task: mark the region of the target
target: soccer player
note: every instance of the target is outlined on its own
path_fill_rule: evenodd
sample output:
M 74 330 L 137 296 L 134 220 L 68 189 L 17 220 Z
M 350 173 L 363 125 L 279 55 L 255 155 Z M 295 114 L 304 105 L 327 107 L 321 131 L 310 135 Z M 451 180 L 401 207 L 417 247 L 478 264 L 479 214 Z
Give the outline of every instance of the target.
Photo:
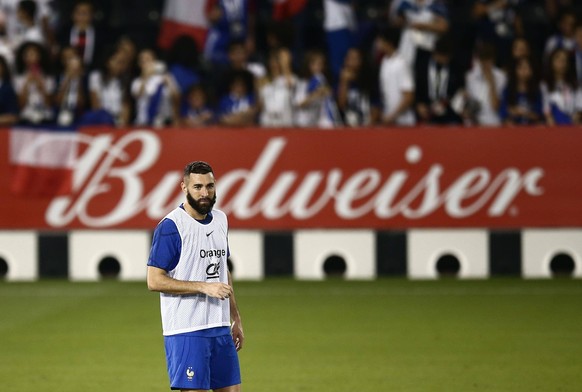
M 237 351 L 242 348 L 244 338 L 240 315 L 236 303 L 230 274 L 227 268 L 227 258 L 229 254 L 227 235 L 228 227 L 226 215 L 221 211 L 212 209 L 216 199 L 215 180 L 212 168 L 205 162 L 197 161 L 186 165 L 181 187 L 187 201 L 169 213 L 157 226 L 154 233 L 147 271 L 147 283 L 150 290 L 160 292 L 161 314 L 166 356 L 171 389 L 191 392 L 212 390 L 222 392 L 239 392 L 241 381 Z

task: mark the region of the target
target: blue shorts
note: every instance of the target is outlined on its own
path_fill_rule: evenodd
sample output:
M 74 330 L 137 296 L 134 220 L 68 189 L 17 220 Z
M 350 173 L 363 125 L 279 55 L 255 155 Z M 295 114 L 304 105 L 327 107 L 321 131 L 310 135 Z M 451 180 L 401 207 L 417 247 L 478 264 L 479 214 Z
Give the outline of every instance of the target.
M 215 337 L 204 337 L 179 335 L 165 336 L 164 339 L 168 371 L 171 389 L 175 390 L 184 389 L 199 389 L 206 390 L 223 388 L 241 383 L 240 369 L 237 352 L 233 342 L 232 336 L 229 334 Z

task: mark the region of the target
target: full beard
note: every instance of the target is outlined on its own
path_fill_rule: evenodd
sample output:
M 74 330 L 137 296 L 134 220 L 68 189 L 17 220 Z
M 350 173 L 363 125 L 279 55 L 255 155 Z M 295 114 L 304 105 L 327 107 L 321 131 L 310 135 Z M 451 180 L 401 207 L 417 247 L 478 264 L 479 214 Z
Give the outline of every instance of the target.
M 186 196 L 188 204 L 197 212 L 202 215 L 208 214 L 212 209 L 216 201 L 216 193 L 212 199 L 208 198 L 200 198 L 199 200 L 195 200 L 191 195 L 188 190 Z

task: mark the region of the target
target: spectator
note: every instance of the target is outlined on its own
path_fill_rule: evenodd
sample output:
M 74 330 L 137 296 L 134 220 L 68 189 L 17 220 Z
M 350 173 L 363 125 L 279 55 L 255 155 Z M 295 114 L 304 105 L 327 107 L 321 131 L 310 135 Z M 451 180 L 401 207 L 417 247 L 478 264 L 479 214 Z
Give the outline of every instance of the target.
M 477 23 L 477 39 L 480 44 L 485 43 L 493 46 L 497 48 L 495 62 L 502 66 L 507 66 L 506 62 L 510 57 L 511 45 L 515 36 L 523 36 L 523 32 L 522 23 L 519 11 L 526 0 L 476 0 L 473 7 L 473 16 Z
M 545 12 L 548 17 L 553 21 L 558 20 L 561 14 L 566 11 L 573 11 L 575 15 L 580 15 L 582 12 L 582 5 L 579 0 L 544 0 L 545 6 Z
M 489 126 L 497 126 L 501 124 L 499 113 L 501 95 L 506 85 L 506 76 L 504 72 L 495 65 L 495 49 L 492 45 L 484 43 L 479 46 L 477 52 L 477 57 L 473 67 L 466 75 L 466 88 L 468 104 L 468 110 L 465 114 L 468 121 L 473 124 Z
M 17 47 L 24 42 L 36 42 L 42 44 L 44 44 L 43 32 L 37 22 L 36 16 L 37 12 L 37 5 L 35 1 L 31 0 L 22 0 L 18 3 L 16 16 L 20 27 L 17 34 L 12 39 L 12 44 Z
M 220 72 L 211 72 L 219 78 L 212 83 L 218 87 L 219 96 L 223 96 L 230 91 L 230 83 L 235 75 L 238 77 L 243 77 L 246 85 L 245 87 L 248 92 L 256 96 L 256 85 L 257 81 L 265 77 L 266 73 L 265 67 L 260 63 L 249 62 L 247 49 L 242 41 L 235 41 L 230 43 L 228 54 L 228 62 L 225 64 Z
M 294 101 L 298 108 L 296 115 L 296 125 L 306 127 L 314 127 L 331 128 L 341 123 L 339 113 L 335 102 L 333 99 L 331 88 L 325 75 L 326 67 L 326 58 L 322 51 L 311 51 L 306 55 L 305 64 L 305 73 L 306 77 L 304 81 L 298 85 L 296 95 Z
M 48 54 L 43 46 L 34 42 L 25 42 L 19 48 L 16 57 L 16 65 L 17 75 L 14 81 L 20 109 L 20 120 L 25 123 L 29 123 L 36 124 L 50 122 L 53 120 L 52 99 L 55 88 L 55 81 L 49 72 L 49 67 Z
M 356 18 L 354 9 L 352 4 L 352 0 L 324 0 L 324 28 L 327 38 L 328 54 L 329 64 L 334 80 L 338 79 L 346 54 L 349 48 L 354 45 L 354 38 L 356 27 Z
M 228 93 L 221 97 L 218 108 L 218 120 L 220 124 L 231 126 L 242 126 L 253 125 L 255 121 L 256 110 L 255 105 L 255 101 L 253 93 L 247 89 L 247 85 L 244 74 L 239 72 L 232 74 L 229 84 L 230 88 Z
M 183 108 L 181 115 L 183 126 L 194 127 L 209 125 L 213 123 L 215 119 L 215 115 L 214 113 L 208 104 L 207 94 L 203 86 L 199 84 L 191 86 L 186 94 L 186 101 L 187 105 Z
M 388 29 L 378 36 L 378 47 L 383 56 L 381 62 L 379 77 L 379 87 L 383 106 L 382 123 L 388 125 L 399 125 L 410 126 L 415 125 L 416 122 L 413 110 L 415 91 L 415 85 L 411 70 L 405 59 L 401 57 L 397 50 L 399 41 L 398 36 L 398 32 L 394 29 Z
M 125 73 L 131 80 L 140 73 L 137 61 L 138 50 L 136 45 L 134 41 L 128 36 L 121 36 L 117 41 L 115 45 L 115 52 L 119 54 L 122 58 L 121 60 L 127 65 Z
M 579 123 L 579 112 L 582 108 L 581 95 L 576 82 L 575 71 L 571 65 L 570 60 L 570 53 L 564 49 L 558 48 L 550 55 L 545 76 L 542 85 L 542 91 L 544 99 L 544 114 L 548 125 L 562 125 Z
M 64 47 L 61 52 L 61 62 L 63 67 L 63 71 L 57 80 L 57 86 L 55 96 L 56 118 L 57 124 L 61 126 L 69 126 L 77 122 L 84 110 L 88 102 L 86 90 L 86 82 L 83 68 L 82 61 L 75 49 L 71 47 Z
M 89 92 L 91 111 L 84 116 L 84 124 L 93 124 L 125 126 L 129 123 L 130 115 L 131 111 L 129 97 L 129 76 L 127 71 L 129 66 L 127 57 L 118 50 L 111 53 L 105 60 L 101 67 L 91 72 L 89 76 Z
M 578 86 L 582 86 L 582 20 L 578 22 L 578 23 L 575 29 L 575 40 L 576 44 L 573 52 L 574 54 L 574 63 L 576 71 Z
M 225 64 L 228 60 L 228 51 L 230 43 L 236 41 L 244 43 L 244 47 L 247 53 L 252 54 L 255 50 L 255 6 L 253 0 L 208 0 L 208 7 L 207 18 L 211 25 L 207 37 L 204 52 L 206 60 L 215 65 Z
M 61 46 L 72 46 L 78 51 L 79 55 L 82 59 L 83 63 L 87 69 L 92 69 L 99 55 L 98 52 L 101 46 L 100 35 L 93 23 L 93 17 L 94 9 L 92 3 L 86 0 L 81 0 L 75 4 L 72 14 L 72 26 L 63 30 L 61 34 L 60 42 Z
M 174 79 L 166 70 L 165 64 L 158 60 L 156 55 L 152 49 L 143 49 L 138 55 L 138 64 L 141 72 L 139 76 L 132 81 L 131 88 L 131 94 L 134 98 L 136 102 L 136 110 L 135 125 L 151 125 L 156 127 L 160 127 L 173 124 L 177 124 L 179 120 L 179 105 L 180 97 L 179 90 Z
M 10 46 L 16 50 L 23 41 L 19 42 L 18 38 L 21 34 L 22 27 L 19 22 L 17 14 L 21 0 L 0 0 L 0 30 L 4 32 Z M 36 7 L 35 18 L 35 24 L 40 26 L 44 37 L 51 39 L 53 34 L 49 24 L 49 19 L 51 12 L 50 3 L 54 0 L 36 0 L 34 2 Z
M 267 76 L 259 81 L 259 91 L 260 125 L 268 127 L 288 127 L 294 125 L 294 106 L 293 99 L 298 80 L 292 69 L 292 56 L 287 48 L 272 50 L 269 59 L 268 67 L 269 71 Z
M 451 44 L 449 40 L 445 38 L 440 38 L 436 43 L 431 58 L 425 67 L 418 68 L 415 76 L 416 86 L 416 111 L 418 119 L 424 123 L 437 124 L 462 124 L 462 118 L 458 112 L 459 108 L 452 104 L 457 102 L 461 94 L 463 81 L 458 75 L 460 73 L 451 66 Z
M 13 87 L 10 69 L 6 60 L 3 56 L 0 56 L 0 126 L 8 126 L 14 124 L 18 119 L 19 111 L 17 97 Z
M 400 0 L 395 12 L 396 16 L 393 23 L 399 28 L 403 28 L 403 31 L 398 51 L 410 67 L 427 62 L 433 49 L 437 38 L 448 31 L 449 26 L 448 19 L 448 11 L 444 2 L 437 0 Z
M 547 39 L 544 52 L 544 58 L 547 59 L 552 52 L 558 48 L 567 50 L 568 51 L 573 51 L 576 45 L 575 37 L 576 17 L 572 10 L 564 10 L 560 16 L 558 22 L 558 31 Z
M 506 125 L 528 125 L 541 123 L 544 119 L 542 104 L 542 95 L 540 87 L 540 79 L 535 70 L 534 66 L 528 57 L 521 57 L 514 62 L 508 73 L 508 82 L 503 94 L 500 106 L 500 114 L 501 118 Z
M 512 43 L 511 56 L 510 62 L 513 63 L 523 57 L 531 57 L 532 55 L 531 48 L 529 43 L 525 37 L 519 36 L 514 39 Z
M 373 71 L 359 49 L 355 48 L 351 48 L 347 52 L 340 75 L 337 91 L 337 101 L 339 110 L 345 125 L 352 126 L 362 126 L 374 124 L 378 122 L 380 117 L 380 100 L 378 94 L 378 81 L 375 77 L 377 72 Z

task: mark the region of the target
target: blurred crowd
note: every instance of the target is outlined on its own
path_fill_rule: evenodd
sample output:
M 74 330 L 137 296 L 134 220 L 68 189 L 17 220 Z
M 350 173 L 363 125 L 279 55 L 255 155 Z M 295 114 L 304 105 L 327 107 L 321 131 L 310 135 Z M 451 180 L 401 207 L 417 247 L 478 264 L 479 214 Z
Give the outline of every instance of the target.
M 497 126 L 501 125 L 576 124 L 582 122 L 582 1 L 568 0 L 200 0 L 100 1 L 0 0 L 0 127 L 21 124 L 71 126 L 98 125 L 114 126 L 191 127 L 215 125 L 280 127 L 411 126 L 419 124 Z

